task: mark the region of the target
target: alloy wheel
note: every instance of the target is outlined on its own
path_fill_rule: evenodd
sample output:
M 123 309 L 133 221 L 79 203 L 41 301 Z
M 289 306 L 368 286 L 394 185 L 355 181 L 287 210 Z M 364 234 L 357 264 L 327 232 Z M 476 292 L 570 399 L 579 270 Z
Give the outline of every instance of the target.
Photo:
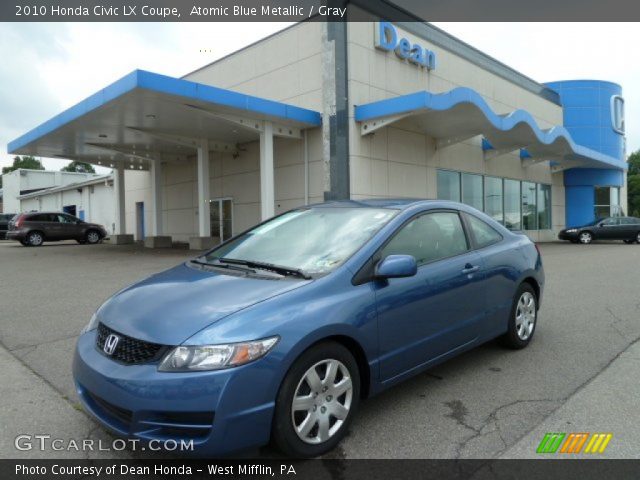
M 100 239 L 100 235 L 96 232 L 94 231 L 90 231 L 87 235 L 87 239 L 88 243 L 93 244 L 98 243 Z
M 39 246 L 43 243 L 43 239 L 42 235 L 38 232 L 33 232 L 29 234 L 28 239 L 28 243 L 33 246 Z
M 636 242 L 640 244 L 640 231 L 637 235 L 636 240 Z
M 291 407 L 291 419 L 296 433 L 303 442 L 310 444 L 319 444 L 325 442 L 338 432 L 349 414 L 353 398 L 353 385 L 349 371 L 343 363 L 334 359 L 326 359 L 317 363 L 306 371 L 295 390 Z
M 536 315 L 536 301 L 534 295 L 526 290 L 520 297 L 516 308 L 515 317 L 516 330 L 518 337 L 525 342 L 531 335 L 535 327 Z
M 582 232 L 579 237 L 580 242 L 583 244 L 587 244 L 591 243 L 592 239 L 592 237 L 591 233 L 587 232 Z

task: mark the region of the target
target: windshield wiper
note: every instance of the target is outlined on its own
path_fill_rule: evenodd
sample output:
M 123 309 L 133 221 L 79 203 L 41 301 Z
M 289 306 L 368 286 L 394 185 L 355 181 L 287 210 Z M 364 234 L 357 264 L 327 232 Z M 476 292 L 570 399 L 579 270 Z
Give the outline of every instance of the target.
M 251 268 L 255 268 L 273 271 L 281 274 L 285 276 L 292 276 L 302 278 L 308 280 L 313 278 L 302 270 L 297 268 L 278 265 L 270 263 L 247 260 L 242 260 L 222 257 L 217 259 L 218 261 L 223 263 L 230 264 L 243 265 Z
M 238 266 L 226 264 L 218 261 L 218 263 L 207 262 L 206 260 L 201 259 L 205 257 L 197 257 L 199 258 L 189 260 L 194 263 L 201 265 L 219 268 L 230 269 L 243 272 L 250 273 L 257 273 L 254 269 L 243 266 Z

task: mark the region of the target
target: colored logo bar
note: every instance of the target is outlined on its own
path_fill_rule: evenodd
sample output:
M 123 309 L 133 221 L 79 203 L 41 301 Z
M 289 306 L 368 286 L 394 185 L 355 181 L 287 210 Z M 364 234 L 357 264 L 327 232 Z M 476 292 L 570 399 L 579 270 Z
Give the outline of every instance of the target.
M 544 454 L 552 454 L 556 453 L 569 454 L 587 453 L 589 454 L 604 453 L 613 435 L 610 433 L 595 433 L 581 432 L 563 433 L 551 432 L 545 434 L 535 453 Z

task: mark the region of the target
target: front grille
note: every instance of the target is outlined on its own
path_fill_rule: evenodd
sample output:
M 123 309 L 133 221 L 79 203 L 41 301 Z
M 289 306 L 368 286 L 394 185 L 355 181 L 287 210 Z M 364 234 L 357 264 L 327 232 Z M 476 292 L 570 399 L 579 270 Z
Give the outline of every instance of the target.
M 130 410 L 118 407 L 106 401 L 101 398 L 94 395 L 89 392 L 87 392 L 88 395 L 95 404 L 99 407 L 107 414 L 123 423 L 127 426 L 132 422 L 133 414 Z
M 119 362 L 129 365 L 147 363 L 157 360 L 168 350 L 168 346 L 143 341 L 122 334 L 113 330 L 101 323 L 99 323 L 96 341 L 96 346 L 100 352 Z M 106 354 L 104 350 L 105 342 L 107 338 L 112 334 L 116 335 L 119 339 L 115 349 L 110 355 Z

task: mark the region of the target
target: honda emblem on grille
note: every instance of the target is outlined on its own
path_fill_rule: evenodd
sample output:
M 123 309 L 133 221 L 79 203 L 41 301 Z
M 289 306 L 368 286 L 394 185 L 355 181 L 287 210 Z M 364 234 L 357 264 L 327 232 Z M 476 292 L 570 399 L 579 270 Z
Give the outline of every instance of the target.
M 120 339 L 121 338 L 114 334 L 110 334 L 106 339 L 103 347 L 103 351 L 108 355 L 112 355 L 114 352 L 117 346 Z

